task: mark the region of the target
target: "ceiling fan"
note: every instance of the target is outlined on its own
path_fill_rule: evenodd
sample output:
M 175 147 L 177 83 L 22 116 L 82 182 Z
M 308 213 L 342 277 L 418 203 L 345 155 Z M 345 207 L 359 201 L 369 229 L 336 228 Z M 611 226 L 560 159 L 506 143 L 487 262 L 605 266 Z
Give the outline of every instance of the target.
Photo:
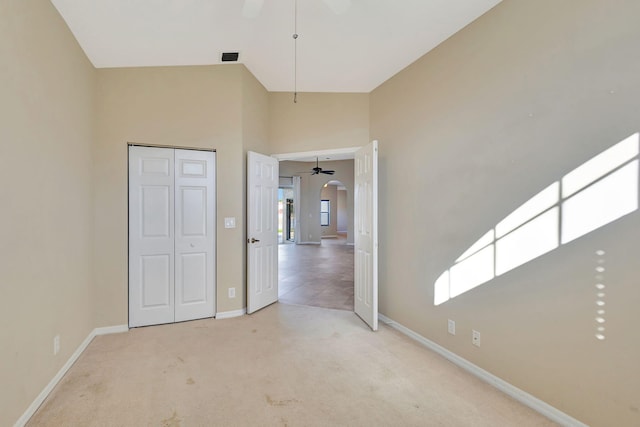
M 252 19 L 258 16 L 263 6 L 264 0 L 245 0 L 243 6 L 242 15 L 246 18 Z M 350 8 L 351 4 L 351 0 L 323 0 L 324 2 L 336 15 L 340 15 L 344 13 Z
M 313 169 L 309 172 L 300 172 L 303 173 L 309 173 L 312 175 L 324 174 L 331 175 L 335 174 L 335 170 L 323 170 L 323 169 L 319 167 L 319 160 L 317 156 L 316 161 L 316 167 L 312 168 Z

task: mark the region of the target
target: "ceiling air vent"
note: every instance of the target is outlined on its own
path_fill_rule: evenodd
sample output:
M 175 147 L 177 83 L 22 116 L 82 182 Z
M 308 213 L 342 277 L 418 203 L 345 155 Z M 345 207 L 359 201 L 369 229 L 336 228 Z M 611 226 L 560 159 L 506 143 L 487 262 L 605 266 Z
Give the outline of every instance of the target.
M 238 62 L 239 52 L 223 52 L 221 57 L 221 61 L 224 62 Z

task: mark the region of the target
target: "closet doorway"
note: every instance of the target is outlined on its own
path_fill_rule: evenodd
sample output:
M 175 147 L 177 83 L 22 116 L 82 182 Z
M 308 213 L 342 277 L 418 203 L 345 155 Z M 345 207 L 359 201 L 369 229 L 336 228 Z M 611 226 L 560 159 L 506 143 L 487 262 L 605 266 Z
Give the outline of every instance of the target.
M 215 152 L 195 150 L 152 147 L 129 145 L 129 327 L 169 323 L 215 316 Z

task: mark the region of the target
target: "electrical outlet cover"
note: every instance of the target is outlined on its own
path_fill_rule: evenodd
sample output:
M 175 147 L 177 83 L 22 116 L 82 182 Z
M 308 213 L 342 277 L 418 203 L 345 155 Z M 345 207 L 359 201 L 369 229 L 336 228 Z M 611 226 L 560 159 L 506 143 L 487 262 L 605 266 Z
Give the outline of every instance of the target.
M 450 319 L 448 319 L 448 333 L 452 335 L 455 335 L 455 321 Z
M 481 336 L 480 332 L 473 330 L 472 333 L 472 344 L 478 347 L 480 347 L 481 340 Z

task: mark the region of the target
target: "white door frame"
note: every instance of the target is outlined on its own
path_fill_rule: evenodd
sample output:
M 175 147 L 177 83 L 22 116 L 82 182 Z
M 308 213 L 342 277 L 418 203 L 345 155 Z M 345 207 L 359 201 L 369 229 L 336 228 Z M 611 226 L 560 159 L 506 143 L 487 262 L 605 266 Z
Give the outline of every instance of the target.
M 362 146 L 358 146 L 339 149 L 321 150 L 301 152 L 276 154 L 271 156 L 281 161 L 299 161 L 302 159 L 313 158 L 327 156 L 337 156 L 337 158 L 333 160 L 340 160 L 341 156 L 344 160 L 355 159 L 355 153 L 362 149 Z M 372 318 L 372 324 L 368 325 L 374 330 L 377 330 L 377 315 L 374 321 Z M 297 228 L 296 230 L 296 244 L 298 241 L 300 234 Z M 298 198 L 297 203 L 300 203 L 299 186 L 296 194 Z M 376 261 L 375 269 L 376 273 L 376 289 L 377 287 L 377 259 Z M 352 196 L 354 199 L 354 207 L 355 205 L 355 187 Z M 376 313 L 377 311 L 377 289 L 376 291 Z M 299 221 L 296 222 L 296 227 L 299 227 Z M 354 273 L 355 271 L 355 256 L 354 258 Z M 377 145 L 377 141 L 373 141 L 374 145 Z M 376 242 L 376 254 L 377 252 L 377 240 Z M 295 211 L 299 214 L 299 209 Z M 354 292 L 355 290 L 355 281 L 354 283 Z
M 296 244 L 300 242 L 300 198 L 301 176 L 293 176 L 294 192 L 294 217 L 295 221 L 294 234 L 294 243 Z

